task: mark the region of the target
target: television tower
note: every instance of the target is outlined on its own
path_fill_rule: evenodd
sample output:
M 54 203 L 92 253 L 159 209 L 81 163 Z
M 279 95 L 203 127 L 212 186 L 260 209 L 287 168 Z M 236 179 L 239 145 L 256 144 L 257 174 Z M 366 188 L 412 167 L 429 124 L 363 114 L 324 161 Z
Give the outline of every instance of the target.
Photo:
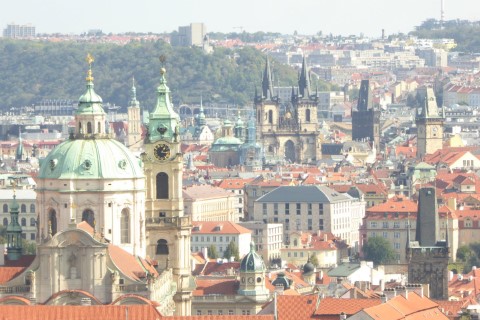
M 440 19 L 440 26 L 443 30 L 444 19 L 445 19 L 444 13 L 445 15 L 444 8 L 444 0 L 441 0 L 441 4 Z

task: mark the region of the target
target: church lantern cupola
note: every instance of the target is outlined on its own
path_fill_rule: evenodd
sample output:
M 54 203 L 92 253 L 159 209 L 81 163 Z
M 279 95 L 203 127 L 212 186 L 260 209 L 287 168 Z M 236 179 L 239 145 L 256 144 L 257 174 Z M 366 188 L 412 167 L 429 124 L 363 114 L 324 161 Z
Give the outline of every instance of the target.
M 8 226 L 6 231 L 7 239 L 7 258 L 10 260 L 17 260 L 21 258 L 22 252 L 22 228 L 18 222 L 19 206 L 16 200 L 16 195 L 14 190 L 13 201 L 10 207 L 10 222 Z

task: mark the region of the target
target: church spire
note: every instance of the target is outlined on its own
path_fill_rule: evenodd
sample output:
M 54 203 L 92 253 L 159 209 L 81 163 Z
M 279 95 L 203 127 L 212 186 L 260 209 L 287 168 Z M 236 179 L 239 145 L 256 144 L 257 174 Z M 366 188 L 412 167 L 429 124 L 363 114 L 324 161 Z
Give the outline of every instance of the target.
M 310 94 L 310 81 L 309 74 L 307 68 L 306 62 L 306 58 L 307 57 L 303 56 L 302 67 L 300 73 L 298 82 L 298 86 L 300 91 L 300 95 L 304 98 L 309 98 Z
M 7 239 L 7 256 L 9 260 L 17 260 L 21 258 L 22 252 L 22 229 L 18 221 L 19 210 L 19 206 L 16 200 L 15 187 L 15 181 L 12 182 L 13 188 L 13 200 L 10 206 L 10 223 L 7 227 L 6 231 Z
M 157 88 L 157 103 L 152 113 L 150 113 L 148 132 L 150 142 L 154 142 L 160 140 L 164 140 L 172 142 L 176 142 L 179 134 L 179 127 L 180 119 L 178 115 L 174 110 L 170 95 L 170 90 L 167 85 L 166 74 L 166 70 L 163 66 L 160 70 L 160 84 Z
M 200 107 L 198 119 L 198 124 L 200 127 L 204 127 L 206 124 L 206 119 L 203 106 L 203 96 L 201 96 Z
M 140 105 L 138 99 L 137 101 L 136 93 L 135 80 L 133 76 L 132 79 L 132 83 L 131 94 L 131 98 L 129 104 L 130 107 L 139 107 Z
M 266 62 L 262 80 L 262 97 L 265 99 L 269 99 L 271 100 L 273 96 L 273 83 L 271 69 L 269 59 L 267 55 L 266 60 Z

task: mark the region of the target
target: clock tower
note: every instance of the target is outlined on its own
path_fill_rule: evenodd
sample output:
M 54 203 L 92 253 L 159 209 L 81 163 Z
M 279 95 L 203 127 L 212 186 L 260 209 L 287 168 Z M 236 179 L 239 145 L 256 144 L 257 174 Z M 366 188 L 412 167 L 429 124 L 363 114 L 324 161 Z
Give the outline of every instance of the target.
M 431 154 L 443 148 L 443 123 L 444 121 L 443 108 L 439 110 L 436 100 L 434 92 L 432 88 L 427 88 L 426 90 L 424 103 L 422 107 L 418 109 L 416 116 L 417 136 L 417 158 L 422 159 L 425 154 Z
M 146 198 L 145 202 L 146 232 L 148 244 L 147 251 L 148 255 L 158 261 L 158 268 L 162 270 L 171 270 L 173 278 L 177 286 L 177 291 L 174 296 L 176 307 L 176 315 L 186 316 L 191 314 L 191 298 L 194 285 L 190 265 L 190 247 L 191 225 L 190 217 L 184 215 L 182 191 L 182 180 L 183 158 L 180 148 L 180 137 L 179 132 L 180 118 L 174 110 L 171 102 L 170 91 L 167 85 L 165 68 L 161 68 L 161 75 L 160 84 L 157 89 L 157 103 L 149 117 L 148 130 L 142 155 L 146 179 Z

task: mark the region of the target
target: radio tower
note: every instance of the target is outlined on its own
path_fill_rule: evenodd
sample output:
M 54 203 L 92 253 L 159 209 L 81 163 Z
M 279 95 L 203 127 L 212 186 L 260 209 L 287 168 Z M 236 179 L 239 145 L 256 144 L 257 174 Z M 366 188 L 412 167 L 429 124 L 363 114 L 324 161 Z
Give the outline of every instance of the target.
M 440 28 L 443 29 L 444 19 L 445 18 L 444 13 L 445 13 L 444 10 L 444 0 L 441 0 L 441 4 L 440 21 Z

